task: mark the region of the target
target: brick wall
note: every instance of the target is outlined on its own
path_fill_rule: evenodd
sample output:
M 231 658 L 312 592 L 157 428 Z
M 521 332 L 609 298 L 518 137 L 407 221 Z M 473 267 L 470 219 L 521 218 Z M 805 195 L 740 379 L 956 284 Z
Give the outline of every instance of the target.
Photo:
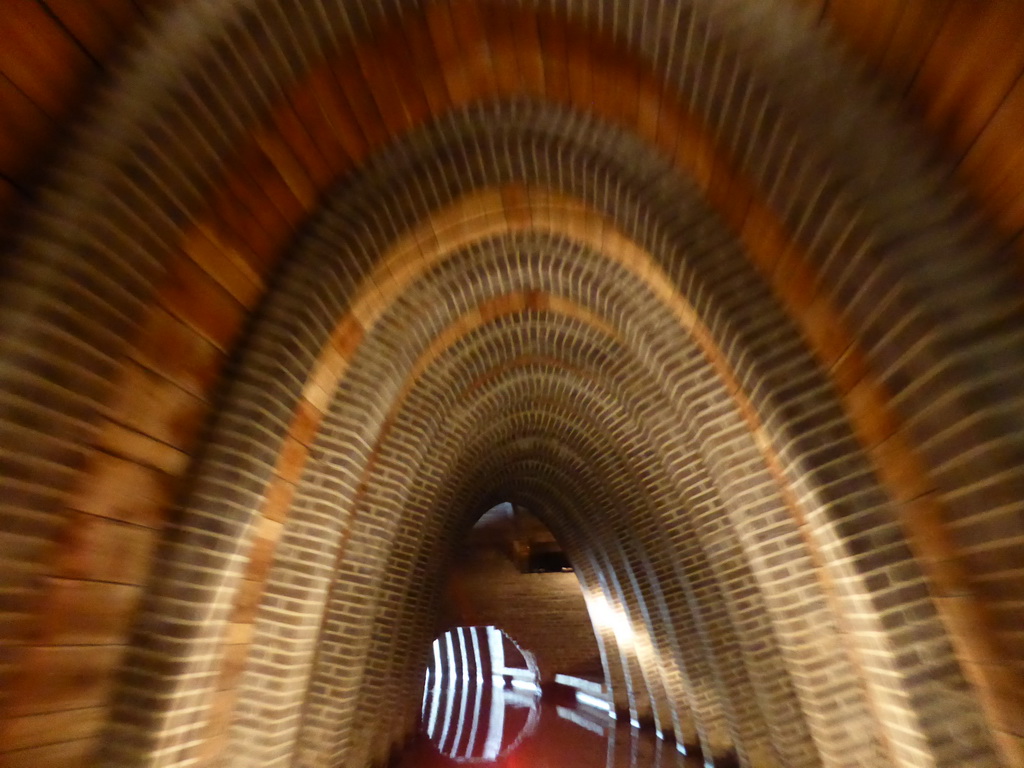
M 362 765 L 379 759 L 413 727 L 426 649 L 437 628 L 446 570 L 468 521 L 500 499 L 538 510 L 570 554 L 584 590 L 618 617 L 593 636 L 618 707 L 714 754 L 735 753 L 744 765 L 1024 766 L 1024 649 L 1020 629 L 1024 321 L 1019 308 L 1021 12 L 1014 3 L 734 2 L 611 2 L 235 3 L 15 0 L 0 7 L 0 206 L 4 217 L 0 351 L 2 756 L 10 765 Z
M 445 627 L 493 625 L 503 629 L 522 647 L 535 655 L 542 681 L 550 683 L 559 672 L 603 681 L 604 673 L 592 623 L 576 573 L 524 573 L 513 561 L 514 542 L 534 542 L 545 533 L 531 530 L 523 532 L 520 539 L 509 521 L 484 519 L 482 526 L 479 522 L 455 551 L 441 610 Z

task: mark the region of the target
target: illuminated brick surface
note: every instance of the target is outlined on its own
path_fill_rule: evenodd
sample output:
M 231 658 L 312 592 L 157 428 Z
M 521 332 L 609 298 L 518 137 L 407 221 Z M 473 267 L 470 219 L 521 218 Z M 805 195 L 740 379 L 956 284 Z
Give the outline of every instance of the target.
M 13 766 L 353 766 L 381 761 L 415 724 L 429 644 L 441 624 L 441 587 L 468 524 L 500 500 L 527 506 L 559 537 L 588 596 L 599 597 L 629 630 L 597 624 L 596 643 L 617 707 L 714 755 L 733 754 L 749 766 L 1023 766 L 1024 324 L 1020 306 L 1022 14 L 1013 4 L 909 3 L 896 14 L 879 2 L 377 2 L 258 0 L 235 2 L 23 2 L 1 7 L 0 211 L 9 225 L 0 286 L 0 448 L 2 452 L 2 761 Z

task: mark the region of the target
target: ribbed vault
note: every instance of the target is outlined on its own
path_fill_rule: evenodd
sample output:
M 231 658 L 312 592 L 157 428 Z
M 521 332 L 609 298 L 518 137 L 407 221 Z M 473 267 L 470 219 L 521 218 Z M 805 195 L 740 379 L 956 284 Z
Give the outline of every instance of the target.
M 267 618 L 258 617 L 254 627 L 255 645 L 279 649 L 269 655 L 271 677 L 281 680 L 276 687 L 267 679 L 242 680 L 242 697 L 251 689 L 263 708 L 252 720 L 254 732 L 226 749 L 233 756 L 267 743 L 266 751 L 249 758 L 253 764 L 270 764 L 290 758 L 299 742 L 302 746 L 301 761 L 311 764 L 381 759 L 389 741 L 381 738 L 374 726 L 400 732 L 402 724 L 388 726 L 386 713 L 400 711 L 399 702 L 416 701 L 414 686 L 394 689 L 400 695 L 393 701 L 382 696 L 393 678 L 414 680 L 432 633 L 428 625 L 405 653 L 392 654 L 396 626 L 375 631 L 372 619 L 382 607 L 402 598 L 423 570 L 429 574 L 439 567 L 428 559 L 444 551 L 444 521 L 452 512 L 464 516 L 454 499 L 492 494 L 486 470 L 505 463 L 501 447 L 513 438 L 538 437 L 549 443 L 560 440 L 571 445 L 589 433 L 609 436 L 577 457 L 573 465 L 593 468 L 589 484 L 608 485 L 597 478 L 621 478 L 595 501 L 598 509 L 619 509 L 630 522 L 627 531 L 612 526 L 573 536 L 584 551 L 598 545 L 586 540 L 592 537 L 616 542 L 594 563 L 608 600 L 639 625 L 647 625 L 651 645 L 621 659 L 625 696 L 635 718 L 639 700 L 668 709 L 663 686 L 657 679 L 660 655 L 670 655 L 671 646 L 659 648 L 654 641 L 654 624 L 646 603 L 656 595 L 687 591 L 686 581 L 713 578 L 716 569 L 706 560 L 710 552 L 722 559 L 717 568 L 740 583 L 727 585 L 735 594 L 749 594 L 753 578 L 731 574 L 744 559 L 738 544 L 722 543 L 722 532 L 711 533 L 703 551 L 687 558 L 687 545 L 678 545 L 660 558 L 669 562 L 681 557 L 692 569 L 664 582 L 651 580 L 650 556 L 639 540 L 657 538 L 640 522 L 656 508 L 652 498 L 680 505 L 667 513 L 675 516 L 700 515 L 700 508 L 688 509 L 687 498 L 710 485 L 706 477 L 681 477 L 678 458 L 671 479 L 657 480 L 671 470 L 643 466 L 644 453 L 676 455 L 680 448 L 669 436 L 675 430 L 702 432 L 705 444 L 735 442 L 721 436 L 722 425 L 709 418 L 726 403 L 751 409 L 748 426 L 765 431 L 768 444 L 787 446 L 799 468 L 786 468 L 773 449 L 758 462 L 766 473 L 771 461 L 778 472 L 772 483 L 791 488 L 801 482 L 809 499 L 790 511 L 781 503 L 773 516 L 763 510 L 765 495 L 758 499 L 761 527 L 777 523 L 779 517 L 814 516 L 818 520 L 803 521 L 814 549 L 806 559 L 807 569 L 817 549 L 843 542 L 841 525 L 859 517 L 881 546 L 884 537 L 897 537 L 896 524 L 866 469 L 857 468 L 859 451 L 852 443 L 844 456 L 841 414 L 828 419 L 829 396 L 827 384 L 814 385 L 814 362 L 808 357 L 801 367 L 798 341 L 774 302 L 735 246 L 730 266 L 728 234 L 715 226 L 715 218 L 684 185 L 673 184 L 653 157 L 646 175 L 642 147 L 630 145 L 628 137 L 607 133 L 594 124 L 587 132 L 595 148 L 564 147 L 540 127 L 547 121 L 557 128 L 567 117 L 534 115 L 529 107 L 505 108 L 495 120 L 494 110 L 470 113 L 458 126 L 474 135 L 474 154 L 509 157 L 508 167 L 491 170 L 481 164 L 478 179 L 446 169 L 474 167 L 473 158 L 456 158 L 443 138 L 412 141 L 403 159 L 387 156 L 369 170 L 365 183 L 351 183 L 341 194 L 355 202 L 327 207 L 323 225 L 312 227 L 308 258 L 300 240 L 282 279 L 280 304 L 268 303 L 264 321 L 270 328 L 253 330 L 253 381 L 247 381 L 249 367 L 243 357 L 238 386 L 260 390 L 260 400 L 251 392 L 235 396 L 241 412 L 233 419 L 224 414 L 226 425 L 251 422 L 272 405 L 294 412 L 297 400 L 313 401 L 299 371 L 316 369 L 315 379 L 324 393 L 335 392 L 310 448 L 310 458 L 320 469 L 307 468 L 297 485 L 293 507 L 281 533 L 280 553 L 267 579 Z M 795 704 L 778 656 L 759 668 L 752 658 L 748 664 L 737 636 L 754 645 L 773 632 L 769 619 L 763 618 L 760 625 L 722 630 L 732 624 L 724 584 L 696 591 L 690 605 L 703 605 L 702 625 L 718 627 L 718 635 L 705 633 L 705 677 L 692 683 L 690 689 L 716 683 L 719 713 L 700 713 L 708 754 L 734 749 L 755 764 L 779 761 L 770 740 L 764 712 L 775 712 L 784 717 L 775 730 L 792 721 Z M 466 203 L 462 215 L 452 221 L 455 249 L 443 235 L 443 223 L 431 226 L 437 246 L 419 246 L 415 259 L 392 244 L 403 233 L 397 222 L 429 219 L 430 212 L 480 186 L 517 182 L 538 185 L 536 196 L 552 185 L 554 194 L 580 196 L 547 203 L 548 212 L 561 210 L 560 222 L 530 228 L 566 230 L 559 236 L 472 240 L 502 226 L 500 218 L 488 222 L 488 207 L 501 203 L 502 195 L 477 196 Z M 893 654 L 887 658 L 855 642 L 846 652 L 852 654 L 875 704 L 914 710 L 913 700 L 950 704 L 939 732 L 965 727 L 964 700 L 957 701 L 952 692 L 964 687 L 955 678 L 943 680 L 941 646 L 936 646 L 926 663 L 934 665 L 915 692 Z M 868 765 L 881 760 L 865 717 L 867 704 L 846 659 L 837 659 L 827 675 L 829 691 L 818 691 L 811 712 L 833 711 L 833 723 L 819 725 L 819 751 L 834 762 L 850 758 Z M 590 396 L 575 395 L 561 400 L 546 395 L 543 388 L 561 380 L 568 368 L 570 380 L 611 380 L 620 391 L 611 400 L 657 413 L 659 424 L 640 428 L 617 421 L 593 422 L 590 414 L 600 413 Z M 843 582 L 851 615 L 858 609 L 881 613 L 857 566 L 856 555 L 862 554 L 871 572 L 880 546 L 871 551 L 832 558 L 832 573 L 821 577 Z M 188 551 L 170 556 L 166 593 L 174 601 L 183 583 L 195 586 L 207 573 L 217 579 L 210 587 L 224 588 L 222 569 L 196 569 Z M 788 568 L 780 567 L 772 579 L 762 566 L 762 582 L 791 608 L 808 597 L 809 610 L 825 601 L 811 591 L 798 599 Z M 186 710 L 174 699 L 198 695 L 189 675 L 180 676 L 164 701 L 153 702 L 156 731 L 167 730 L 162 712 L 168 710 L 181 719 Z M 703 394 L 719 408 L 679 413 L 680 403 L 691 403 L 693 384 L 719 390 L 717 404 L 712 393 Z M 593 325 L 622 340 L 618 348 L 595 348 L 574 337 Z M 919 576 L 907 571 L 902 586 L 903 605 L 887 606 L 921 611 L 923 594 L 912 589 L 914 583 L 924 586 Z M 514 169 L 525 145 L 534 156 L 552 158 L 531 177 L 518 179 Z M 550 304 L 566 303 L 563 313 L 578 307 L 569 330 L 562 331 L 543 322 Z M 927 752 L 929 739 L 942 738 L 915 723 L 913 733 L 886 734 L 888 742 L 918 739 L 914 747 Z M 213 523 L 206 500 L 200 497 L 194 506 L 200 519 L 183 521 L 183 529 L 206 533 Z M 720 381 L 724 373 L 728 381 L 747 380 L 759 399 L 736 402 Z M 445 330 L 455 324 L 467 350 L 443 366 L 443 359 L 451 353 L 432 339 L 455 340 Z M 815 478 L 815 465 L 840 467 L 841 494 Z M 812 624 L 803 610 L 801 620 L 816 628 L 826 658 L 842 647 L 821 630 L 836 620 Z M 482 484 L 442 501 L 445 475 L 449 484 L 467 476 Z M 555 362 L 555 370 L 543 376 L 525 366 L 508 366 L 522 356 Z M 208 620 L 197 628 L 209 654 L 216 657 L 217 623 Z M 418 179 L 426 193 L 404 200 L 396 194 L 402 177 Z M 680 360 L 658 346 L 677 345 L 696 334 L 701 337 L 696 348 Z M 504 330 L 505 336 L 489 343 L 473 342 L 474 326 Z M 829 434 L 823 446 L 799 420 L 816 416 Z M 367 260 L 367 275 L 351 274 L 361 252 L 381 253 L 379 266 Z M 274 362 L 298 358 L 291 383 L 282 379 Z M 498 393 L 479 415 L 468 407 L 493 389 Z M 388 552 L 391 541 L 394 547 L 427 550 L 413 559 Z M 311 583 L 315 551 L 325 549 L 318 583 Z M 800 642 L 790 639 L 791 656 L 806 655 L 807 631 Z M 255 477 L 271 467 L 247 450 Z M 482 462 L 483 472 L 459 459 L 464 452 L 476 463 L 490 453 L 496 463 Z M 714 332 L 702 324 L 699 317 L 728 317 Z M 790 431 L 811 442 L 809 448 L 791 447 Z M 274 731 L 268 725 L 280 712 L 295 712 Z M 782 697 L 782 706 L 755 706 L 773 693 Z M 480 232 L 474 234 L 465 211 L 476 210 Z M 668 615 L 656 623 L 685 627 L 685 620 Z M 503 383 L 524 377 L 527 385 L 518 391 Z M 291 395 L 268 402 L 268 397 L 290 385 Z M 528 201 L 523 207 L 537 220 L 544 214 L 543 203 L 533 212 Z M 204 702 L 200 699 L 193 729 L 200 730 Z M 157 626 L 155 636 L 179 636 L 169 627 Z M 734 371 L 721 349 L 729 348 L 740 369 Z M 158 604 L 152 609 L 155 619 L 169 616 L 166 608 Z M 923 614 L 913 628 L 920 638 L 927 625 Z M 899 646 L 902 627 L 891 627 L 893 646 Z M 249 470 L 236 455 L 231 464 L 234 472 Z M 500 124 L 496 150 L 488 125 Z M 397 660 L 413 664 L 410 671 L 390 668 Z M 740 493 L 732 486 L 721 494 L 732 501 Z M 178 651 L 184 660 L 199 657 L 195 650 Z M 715 365 L 723 370 L 710 377 L 699 375 Z M 127 701 L 137 715 L 141 702 L 134 696 Z M 296 348 L 296 340 L 312 339 L 307 350 Z M 720 502 L 709 511 L 721 514 L 730 508 Z M 386 190 L 386 204 L 375 199 L 375 190 Z M 142 679 L 141 690 L 152 691 L 154 681 Z M 962 741 L 977 747 L 977 735 L 971 734 Z M 514 127 L 518 117 L 526 126 L 520 136 Z M 761 691 L 751 683 L 752 674 L 760 675 Z M 695 202 L 689 216 L 684 201 L 688 196 Z M 433 370 L 439 369 L 439 383 L 431 387 Z M 312 686 L 302 678 L 308 669 L 314 677 Z M 349 339 L 355 331 L 361 336 L 357 347 Z M 936 683 L 944 688 L 941 698 L 933 694 Z M 748 315 L 723 307 L 746 307 Z M 672 201 L 671 213 L 664 211 L 664 200 Z M 426 478 L 418 492 L 415 483 L 421 475 Z M 909 554 L 899 555 L 894 556 L 909 565 Z M 936 625 L 933 644 L 943 636 Z M 373 216 L 372 211 L 388 211 L 387 217 Z M 322 519 L 325 501 L 331 520 Z M 415 611 L 402 616 L 408 626 Z M 836 688 L 846 679 L 849 691 Z M 196 546 L 185 538 L 182 549 Z M 641 226 L 638 221 L 640 210 L 646 215 Z M 222 617 L 228 601 L 220 600 Z M 834 703 L 848 700 L 850 709 Z M 849 500 L 859 497 L 855 511 Z M 296 637 L 296 621 L 304 631 Z M 522 196 L 531 201 L 531 187 Z M 628 229 L 617 232 L 617 221 Z M 816 503 L 811 494 L 826 498 Z M 308 609 L 295 616 L 299 605 Z M 430 604 L 419 604 L 421 614 Z M 185 573 L 169 571 L 175 565 Z M 189 723 L 179 719 L 177 729 Z M 265 374 L 270 361 L 272 377 Z
M 100 766 L 362 766 L 381 763 L 412 731 L 447 568 L 470 524 L 497 501 L 520 503 L 542 518 L 572 559 L 587 600 L 601 599 L 628 619 L 629 638 L 594 624 L 606 677 L 619 710 L 713 759 L 732 754 L 747 766 L 1022 766 L 1020 711 L 1005 690 L 1022 673 L 1016 593 L 992 576 L 1020 551 L 1023 328 L 1016 271 L 940 160 L 795 6 L 749 2 L 358 3 L 180 2 L 153 16 L 79 121 L 22 215 L 3 281 L 3 446 L 12 446 L 10 590 L 21 602 L 3 631 L 14 649 L 31 649 L 31 625 L 49 606 L 46 557 L 67 545 L 69 520 L 107 518 L 92 505 L 111 463 L 167 484 L 159 524 L 112 518 L 151 531 L 138 605 L 127 606 L 104 674 L 112 680 L 87 759 Z M 10 718 L 38 715 L 15 659 Z

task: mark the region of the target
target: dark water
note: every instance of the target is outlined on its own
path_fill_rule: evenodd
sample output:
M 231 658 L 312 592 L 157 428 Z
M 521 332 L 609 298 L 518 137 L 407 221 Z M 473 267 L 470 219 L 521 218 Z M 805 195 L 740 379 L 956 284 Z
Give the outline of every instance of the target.
M 425 721 L 418 737 L 395 763 L 396 768 L 463 768 L 469 766 L 492 766 L 498 768 L 694 768 L 705 765 L 702 760 L 680 754 L 673 744 L 658 740 L 652 732 L 639 730 L 612 719 L 605 712 L 576 704 L 571 696 L 545 694 L 488 684 L 465 698 L 467 707 L 452 706 L 454 715 L 444 729 L 442 713 L 435 717 L 433 734 Z M 486 702 L 474 711 L 473 701 Z
M 704 764 L 701 759 L 681 754 L 672 743 L 661 741 L 651 731 L 643 731 L 610 717 L 600 684 L 567 677 L 575 687 L 552 685 L 541 690 L 533 658 L 496 627 L 458 627 L 440 636 L 432 645 L 432 660 L 425 677 L 419 735 L 394 764 L 395 768 L 449 768 L 473 766 L 508 768 L 695 768 Z

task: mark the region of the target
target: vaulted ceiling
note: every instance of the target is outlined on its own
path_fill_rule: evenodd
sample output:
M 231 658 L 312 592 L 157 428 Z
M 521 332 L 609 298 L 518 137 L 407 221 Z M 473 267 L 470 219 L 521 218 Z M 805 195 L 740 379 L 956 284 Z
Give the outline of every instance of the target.
M 1010 0 L 725 0 L 545 2 L 290 0 L 7 0 L 0 11 L 0 211 L 5 227 L 0 275 L 0 411 L 3 688 L 0 757 L 9 766 L 353 766 L 380 762 L 412 729 L 447 568 L 470 524 L 498 501 L 525 506 L 549 527 L 573 562 L 587 601 L 611 606 L 631 631 L 594 623 L 615 706 L 713 757 L 732 754 L 748 766 L 1024 766 L 1024 323 L 1020 295 L 1024 249 L 1024 12 Z

